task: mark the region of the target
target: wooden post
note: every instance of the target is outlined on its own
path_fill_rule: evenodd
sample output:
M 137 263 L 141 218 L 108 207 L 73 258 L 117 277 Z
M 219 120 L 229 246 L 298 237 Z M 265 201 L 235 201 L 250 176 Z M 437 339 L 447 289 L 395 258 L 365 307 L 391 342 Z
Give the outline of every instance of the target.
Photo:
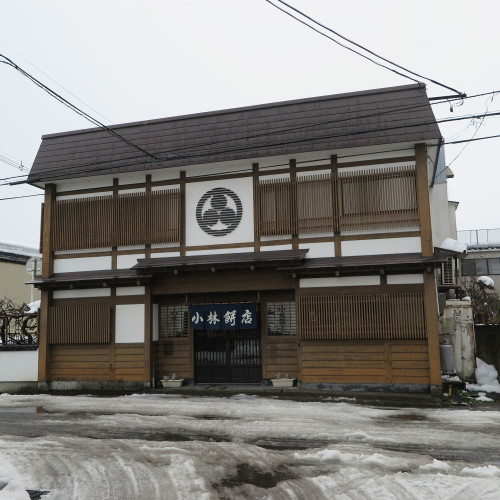
M 145 232 L 146 230 L 145 241 L 145 258 L 151 258 L 151 252 L 152 234 L 154 229 L 152 223 L 152 219 L 151 215 L 152 209 L 151 205 L 152 185 L 151 186 L 152 177 L 150 174 L 146 175 L 145 198 L 146 210 L 147 218 Z
M 55 198 L 56 186 L 53 184 L 47 184 L 45 187 L 44 208 L 43 213 L 43 232 L 42 265 L 42 277 L 50 277 L 53 272 L 53 263 L 52 240 Z
M 290 168 L 290 191 L 291 225 L 292 247 L 294 250 L 299 249 L 298 228 L 297 189 L 297 177 L 296 160 L 291 158 L 289 162 Z
M 253 185 L 253 205 L 254 227 L 254 251 L 256 252 L 260 251 L 260 200 L 259 177 L 259 163 L 252 163 Z
M 332 217 L 333 215 L 332 227 L 334 235 L 334 254 L 336 258 L 342 255 L 341 246 L 341 234 L 339 224 L 339 215 L 340 201 L 338 198 L 338 160 L 337 155 L 331 155 L 331 176 L 332 198 Z
M 118 226 L 119 209 L 118 205 L 119 189 L 118 185 L 120 180 L 117 178 L 113 178 L 112 210 L 111 219 L 111 243 L 112 269 L 117 269 L 117 258 L 118 254 L 117 252 L 118 230 L 119 224 Z
M 426 270 L 424 273 L 424 302 L 426 325 L 428 340 L 429 372 L 431 386 L 441 386 L 441 370 L 439 342 L 438 319 L 438 309 L 437 302 L 436 283 L 434 270 Z
M 186 253 L 186 172 L 181 170 L 180 175 L 180 212 L 179 210 L 180 218 L 179 224 L 180 228 L 180 255 L 185 257 Z
M 424 256 L 433 256 L 433 249 L 431 219 L 429 194 L 427 164 L 427 152 L 425 144 L 415 144 L 416 168 L 416 178 L 418 201 L 418 210 L 420 227 L 422 254 Z
M 52 292 L 48 290 L 41 290 L 41 304 L 39 318 L 39 338 L 38 361 L 38 382 L 45 385 L 49 380 L 49 373 L 48 369 L 49 359 L 48 328 L 48 315 L 51 299 Z M 43 389 L 48 389 L 48 387 L 44 387 Z
M 145 310 L 144 337 L 144 380 L 151 382 L 152 378 L 152 345 L 153 347 L 152 336 L 153 332 L 152 323 L 153 318 L 152 313 L 151 288 L 150 283 L 145 286 L 144 304 Z

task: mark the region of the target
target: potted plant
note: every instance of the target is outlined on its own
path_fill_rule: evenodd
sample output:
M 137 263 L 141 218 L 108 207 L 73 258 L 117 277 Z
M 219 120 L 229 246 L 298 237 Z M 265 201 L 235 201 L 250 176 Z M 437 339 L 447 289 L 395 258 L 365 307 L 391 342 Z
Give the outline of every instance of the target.
M 290 378 L 286 373 L 284 377 L 283 375 L 282 377 L 281 373 L 277 373 L 275 377 L 271 380 L 273 387 L 278 388 L 289 388 L 293 387 L 295 379 L 296 378 Z
M 176 373 L 173 373 L 173 374 L 169 376 L 167 375 L 162 378 L 161 382 L 163 387 L 166 388 L 175 388 L 180 387 L 183 385 L 184 379 L 182 378 L 177 378 Z

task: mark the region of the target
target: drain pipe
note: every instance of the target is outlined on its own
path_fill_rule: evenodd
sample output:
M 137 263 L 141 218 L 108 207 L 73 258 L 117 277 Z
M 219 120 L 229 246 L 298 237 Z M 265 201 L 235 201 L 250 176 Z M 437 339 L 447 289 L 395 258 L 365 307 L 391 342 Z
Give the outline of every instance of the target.
M 440 155 L 440 152 L 444 142 L 443 138 L 441 137 L 438 142 L 436 155 L 434 163 L 433 174 L 430 186 L 432 188 L 434 185 L 436 179 L 436 175 L 438 163 Z

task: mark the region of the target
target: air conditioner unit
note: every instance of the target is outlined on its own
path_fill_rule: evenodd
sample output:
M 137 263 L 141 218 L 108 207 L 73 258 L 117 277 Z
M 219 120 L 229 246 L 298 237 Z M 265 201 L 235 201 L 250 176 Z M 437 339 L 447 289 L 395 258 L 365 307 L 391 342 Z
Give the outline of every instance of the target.
M 457 265 L 455 257 L 447 257 L 447 261 L 441 265 L 441 285 L 457 285 Z

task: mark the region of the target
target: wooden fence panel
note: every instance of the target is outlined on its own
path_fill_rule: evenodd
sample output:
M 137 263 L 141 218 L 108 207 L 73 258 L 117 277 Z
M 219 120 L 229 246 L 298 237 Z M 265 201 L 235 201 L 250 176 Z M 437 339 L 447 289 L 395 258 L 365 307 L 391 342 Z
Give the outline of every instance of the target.
M 426 334 L 423 293 L 388 293 L 384 294 L 332 295 L 304 296 L 298 297 L 298 331 L 300 339 L 403 339 L 426 338 Z
M 62 306 L 53 306 L 49 308 L 48 340 L 49 344 L 93 344 L 110 343 L 111 306 L 107 304 L 90 304 L 88 305 Z

